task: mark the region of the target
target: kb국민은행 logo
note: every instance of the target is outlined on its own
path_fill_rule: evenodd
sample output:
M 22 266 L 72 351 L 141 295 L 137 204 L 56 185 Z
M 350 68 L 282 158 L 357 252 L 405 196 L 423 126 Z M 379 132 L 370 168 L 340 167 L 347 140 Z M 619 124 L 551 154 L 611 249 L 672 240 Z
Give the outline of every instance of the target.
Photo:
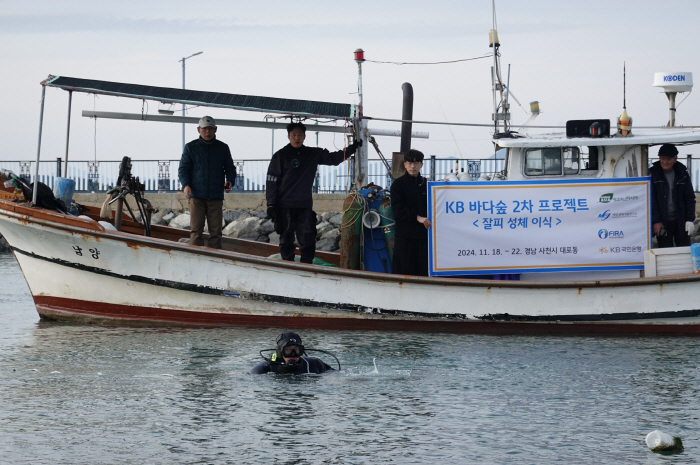
M 599 200 L 599 203 L 607 203 L 611 202 L 613 197 L 613 193 L 608 193 L 602 195 Z

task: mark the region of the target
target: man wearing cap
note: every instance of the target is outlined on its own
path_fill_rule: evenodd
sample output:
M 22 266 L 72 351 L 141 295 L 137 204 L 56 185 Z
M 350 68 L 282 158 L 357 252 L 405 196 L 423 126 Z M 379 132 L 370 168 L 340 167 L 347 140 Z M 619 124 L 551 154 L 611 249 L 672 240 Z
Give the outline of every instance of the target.
M 694 231 L 695 209 L 695 196 L 689 175 L 685 166 L 677 162 L 678 149 L 672 144 L 663 144 L 659 150 L 659 161 L 655 162 L 650 169 L 652 197 L 652 230 L 657 239 L 660 248 L 690 246 L 690 238 Z
M 216 139 L 217 126 L 214 119 L 209 116 L 205 116 L 200 119 L 197 129 L 200 137 L 186 144 L 179 165 L 178 176 L 185 195 L 189 199 L 190 223 L 190 244 L 202 246 L 204 244 L 202 236 L 206 219 L 209 230 L 208 246 L 214 248 L 221 249 L 224 192 L 229 193 L 235 181 L 236 171 L 228 145 Z
M 287 128 L 289 143 L 273 155 L 268 168 L 266 187 L 267 213 L 275 224 L 275 230 L 280 236 L 280 253 L 283 260 L 295 261 L 295 234 L 299 245 L 301 255 L 300 263 L 313 263 L 316 241 L 316 214 L 313 210 L 312 189 L 316 174 L 319 165 L 338 165 L 352 155 L 361 144 L 361 140 L 357 140 L 345 149 L 333 152 L 317 147 L 308 147 L 304 145 L 306 126 L 301 123 L 290 123 Z
M 275 352 L 270 359 L 260 363 L 251 369 L 250 374 L 278 373 L 279 374 L 318 374 L 334 369 L 318 358 L 305 356 L 305 350 L 300 337 L 297 333 L 289 331 L 279 335 L 276 340 L 276 347 Z

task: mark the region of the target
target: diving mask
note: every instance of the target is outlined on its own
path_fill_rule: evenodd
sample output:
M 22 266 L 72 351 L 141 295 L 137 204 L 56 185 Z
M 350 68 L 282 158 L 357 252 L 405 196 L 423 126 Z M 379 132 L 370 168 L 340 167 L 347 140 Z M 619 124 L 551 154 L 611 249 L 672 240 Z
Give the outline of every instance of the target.
M 283 348 L 283 356 L 286 358 L 297 358 L 301 356 L 302 350 L 300 346 L 295 345 L 291 345 Z

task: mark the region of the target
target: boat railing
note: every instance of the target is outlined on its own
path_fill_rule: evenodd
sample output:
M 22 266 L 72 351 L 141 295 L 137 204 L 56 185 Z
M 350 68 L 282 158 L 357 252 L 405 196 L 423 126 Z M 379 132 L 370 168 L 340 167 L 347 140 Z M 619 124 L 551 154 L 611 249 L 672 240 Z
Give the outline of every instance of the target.
M 76 192 L 105 192 L 115 185 L 118 177 L 120 160 L 70 160 L 66 170 L 65 163 L 59 158 L 55 160 L 39 162 L 39 181 L 53 188 L 56 177 L 63 176 L 76 181 Z M 485 175 L 490 177 L 504 169 L 504 159 L 468 159 L 438 158 L 433 156 L 425 160 L 423 174 L 433 180 L 442 180 L 451 173 L 468 173 L 471 180 L 476 180 Z M 147 192 L 175 192 L 183 189 L 178 180 L 179 160 L 132 160 L 132 174 L 138 177 L 145 186 Z M 247 193 L 264 192 L 269 160 L 234 160 L 238 175 L 234 191 Z M 314 186 L 314 193 L 344 193 L 348 191 L 352 174 L 349 170 L 349 163 L 344 163 L 338 166 L 319 166 Z M 389 187 L 391 179 L 384 164 L 378 159 L 369 159 L 368 164 L 368 180 L 380 186 Z M 26 160 L 20 161 L 0 161 L 0 169 L 8 169 L 32 183 L 36 161 Z

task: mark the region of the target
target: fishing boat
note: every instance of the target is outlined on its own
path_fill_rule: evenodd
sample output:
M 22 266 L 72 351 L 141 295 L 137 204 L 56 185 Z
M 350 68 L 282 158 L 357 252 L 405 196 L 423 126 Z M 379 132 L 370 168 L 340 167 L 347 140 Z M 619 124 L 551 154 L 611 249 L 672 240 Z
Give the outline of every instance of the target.
M 80 217 L 39 207 L 35 186 L 32 200 L 0 198 L 0 232 L 10 245 L 25 276 L 40 318 L 84 322 L 123 322 L 153 324 L 282 326 L 290 328 L 314 328 L 544 334 L 645 334 L 700 335 L 700 273 L 693 273 L 688 247 L 666 254 L 658 250 L 647 250 L 644 268 L 613 273 L 543 273 L 538 280 L 501 280 L 467 277 L 415 277 L 339 267 L 302 264 L 269 258 L 278 251 L 274 245 L 225 237 L 222 251 L 183 243 L 189 232 L 151 224 L 117 210 L 106 220 L 97 208 L 81 206 Z M 700 144 L 700 129 L 660 129 L 643 136 L 640 130 L 621 138 L 614 135 L 528 137 L 511 129 L 498 132 L 493 142 L 508 151 L 504 180 L 540 175 L 596 178 L 646 177 L 649 147 L 663 143 Z M 51 76 L 41 85 L 65 90 L 176 103 L 303 115 L 315 115 L 347 121 L 355 127 L 357 137 L 366 139 L 372 134 L 359 106 L 253 97 Z M 528 155 L 537 150 L 563 154 L 573 146 L 580 150 L 575 167 L 553 173 L 528 162 Z M 138 181 L 125 172 L 115 198 L 131 192 L 138 198 Z M 356 186 L 363 187 L 363 153 L 361 149 L 355 164 Z M 333 266 L 343 263 L 340 254 L 320 252 L 316 255 Z M 152 119 L 193 122 L 197 118 L 152 115 Z M 280 123 L 259 123 L 262 128 Z

